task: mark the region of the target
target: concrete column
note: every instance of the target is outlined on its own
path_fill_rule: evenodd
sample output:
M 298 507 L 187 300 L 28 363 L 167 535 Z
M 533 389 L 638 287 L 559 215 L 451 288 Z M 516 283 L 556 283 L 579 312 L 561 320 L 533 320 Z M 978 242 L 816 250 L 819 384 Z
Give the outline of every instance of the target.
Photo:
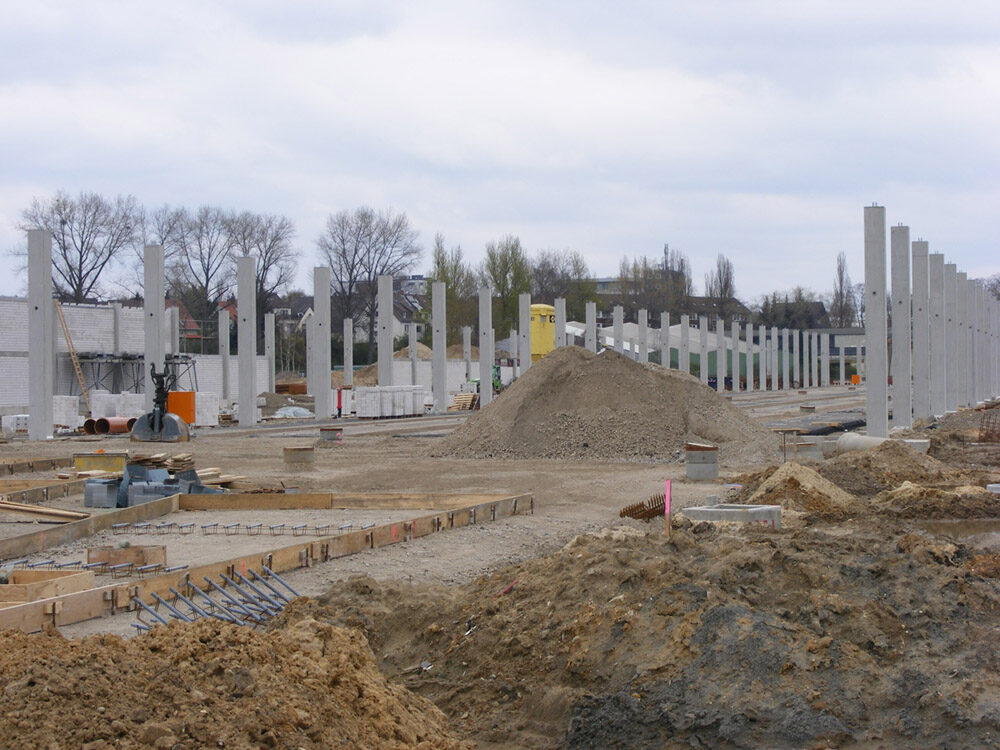
M 867 362 L 866 412 L 867 434 L 873 437 L 888 437 L 887 349 L 886 262 L 886 232 L 885 207 L 872 206 L 864 208 L 865 268 L 865 342 Z
M 796 387 L 803 387 L 801 368 L 801 352 L 802 348 L 801 341 L 801 333 L 798 329 L 791 332 L 791 350 L 792 366 L 793 370 L 792 377 Z
M 112 322 L 113 330 L 112 353 L 118 355 L 122 353 L 121 343 L 122 307 L 121 303 L 113 303 L 112 308 Z
M 638 334 L 639 338 L 638 353 L 638 360 L 643 363 L 649 362 L 648 339 L 648 312 L 644 309 L 640 309 L 638 317 Z
M 731 363 L 732 383 L 732 389 L 733 393 L 739 393 L 741 390 L 741 380 L 742 376 L 740 355 L 741 343 L 741 324 L 734 319 L 732 323 L 731 339 L 730 342 L 732 353 Z
M 929 346 L 930 364 L 930 402 L 932 414 L 938 416 L 944 415 L 947 409 L 947 350 L 946 343 L 947 329 L 945 317 L 945 285 L 944 256 L 939 253 L 930 253 L 928 257 L 929 277 L 929 302 L 930 324 Z
M 753 332 L 754 328 L 752 323 L 748 322 L 745 335 L 746 339 L 745 344 L 746 352 L 745 365 L 746 377 L 747 381 L 746 386 L 746 392 L 752 392 L 755 390 L 754 379 L 754 359 L 753 354 L 754 350 L 753 339 Z
M 315 353 L 316 347 L 315 315 L 310 315 L 306 321 L 305 328 L 306 348 L 305 346 L 306 366 L 306 379 L 307 393 L 315 397 L 317 390 L 319 380 L 316 365 Z
M 680 314 L 681 336 L 678 365 L 680 370 L 690 374 L 690 333 L 689 316 L 686 314 Z
M 955 315 L 956 335 L 956 404 L 958 408 L 967 406 L 969 402 L 966 394 L 970 366 L 967 333 L 967 306 L 968 280 L 966 272 L 956 272 L 956 311 Z
M 472 379 L 471 350 L 471 334 L 472 330 L 470 326 L 463 326 L 461 330 L 462 332 L 462 337 L 463 359 L 465 363 L 465 381 L 467 382 Z
M 790 379 L 790 333 L 789 329 L 785 328 L 781 330 L 782 342 L 782 387 L 785 391 L 791 388 Z
M 812 386 L 819 387 L 821 383 L 820 374 L 819 334 L 815 331 L 810 331 L 810 367 Z
M 966 336 L 967 340 L 966 349 L 966 386 L 965 393 L 967 406 L 972 406 L 976 404 L 976 373 L 981 364 L 976 358 L 975 346 L 976 330 L 976 282 L 968 278 L 964 284 L 967 291 L 965 296 L 966 316 Z
M 660 319 L 660 357 L 661 365 L 666 368 L 670 368 L 671 361 L 670 356 L 670 314 L 667 312 L 661 312 Z
M 717 392 L 725 392 L 725 381 L 727 374 L 727 352 L 725 330 L 725 323 L 721 316 L 718 316 L 716 323 L 716 373 L 717 384 L 716 388 Z
M 588 302 L 585 306 L 585 347 L 588 351 L 596 353 L 597 347 L 596 302 Z
M 331 342 L 332 338 L 331 323 L 331 284 L 332 272 L 329 266 L 314 267 L 313 278 L 314 286 L 313 345 L 311 354 L 313 366 L 314 384 L 314 414 L 317 419 L 329 419 L 336 407 L 331 398 Z
M 377 374 L 379 386 L 393 386 L 393 321 L 394 317 L 393 302 L 393 280 L 391 275 L 379 275 L 377 282 L 377 309 L 376 313 L 377 337 Z
M 267 390 L 271 393 L 275 392 L 276 367 L 275 350 L 275 313 L 266 313 L 264 316 L 264 351 L 267 362 Z
M 958 404 L 958 377 L 959 371 L 958 362 L 959 348 L 958 344 L 957 297 L 957 269 L 955 264 L 946 263 L 944 267 L 945 273 L 945 326 L 946 330 L 945 341 L 946 363 L 946 390 L 945 395 L 947 412 L 953 412 L 957 410 Z
M 838 365 L 838 380 L 842 386 L 846 381 L 845 369 L 846 365 L 844 346 L 838 340 L 837 345 L 839 358 Z
M 566 346 L 566 302 L 565 298 L 556 298 L 554 301 L 555 328 L 554 333 L 555 342 L 554 343 L 555 348 Z
M 179 308 L 172 306 L 165 309 L 165 321 L 166 329 L 165 333 L 166 349 L 168 354 L 176 355 L 180 353 L 180 335 Z
M 54 348 L 54 313 L 52 276 L 51 233 L 47 230 L 28 230 L 28 339 L 31 344 L 28 348 L 29 440 L 41 440 L 50 439 L 54 436 L 53 413 L 53 390 L 55 365 Z
M 519 306 L 519 351 L 521 362 L 521 370 L 523 374 L 529 369 L 532 363 L 531 319 L 531 298 L 529 293 L 521 293 L 518 298 Z
M 418 385 L 417 360 L 417 343 L 418 339 L 417 332 L 417 323 L 411 322 L 406 325 L 407 330 L 408 342 L 407 347 L 410 366 L 410 385 Z
M 256 405 L 258 393 L 255 362 L 257 342 L 256 331 L 256 258 L 249 256 L 237 257 L 237 295 L 239 382 L 239 426 L 248 426 L 256 424 Z M 329 379 L 325 390 L 329 393 Z
M 344 374 L 343 381 L 345 387 L 353 387 L 353 337 L 354 327 L 353 318 L 345 318 L 343 322 L 343 334 L 344 350 L 343 354 L 344 368 Z
M 977 318 L 976 361 L 978 365 L 976 369 L 977 375 L 975 398 L 977 404 L 985 401 L 988 397 L 988 386 L 990 366 L 990 359 L 987 347 L 988 318 L 987 297 L 987 292 L 982 284 L 977 284 L 976 299 Z
M 613 328 L 614 350 L 620 354 L 624 354 L 623 337 L 623 307 L 619 305 L 613 308 Z
M 912 427 L 911 348 L 911 293 L 910 270 L 910 237 L 909 228 L 905 226 L 893 226 L 890 230 L 892 334 L 891 372 L 893 381 L 893 413 L 892 426 L 907 428 Z
M 492 374 L 493 360 L 492 337 L 492 303 L 491 290 L 487 287 L 480 287 L 479 292 L 479 351 L 480 405 L 484 407 L 492 401 Z
M 758 330 L 758 334 L 759 340 L 758 344 L 759 348 L 759 390 L 764 391 L 768 390 L 767 382 L 768 368 L 767 333 L 766 325 L 759 325 Z
M 709 376 L 708 359 L 708 319 L 704 316 L 699 316 L 699 374 L 702 383 L 707 384 Z
M 222 379 L 222 400 L 227 402 L 232 399 L 230 356 L 230 333 L 231 317 L 228 309 L 220 309 L 217 314 L 218 340 L 218 347 L 221 361 Z
M 820 333 L 821 369 L 820 367 L 821 385 L 825 387 L 829 387 L 831 383 L 830 362 L 830 333 Z
M 930 332 L 929 267 L 928 257 L 929 249 L 928 242 L 919 240 L 911 243 L 912 271 L 912 350 L 911 367 L 913 379 L 912 389 L 913 416 L 919 419 L 927 419 L 932 416 L 930 391 L 931 375 Z
M 779 334 L 777 326 L 771 326 L 770 345 L 771 349 L 770 354 L 771 389 L 769 390 L 779 390 L 778 380 L 779 368 L 779 359 L 778 342 Z
M 154 365 L 159 373 L 165 365 L 164 318 L 164 251 L 161 245 L 147 245 L 144 249 L 144 339 L 144 379 L 145 407 L 148 412 L 153 410 L 154 388 L 151 376 L 151 366 Z
M 513 349 L 512 353 L 513 361 L 513 376 L 515 379 L 519 377 L 520 373 L 521 347 L 519 335 L 517 329 L 511 329 L 508 338 Z
M 434 413 L 446 413 L 449 405 L 449 395 L 447 389 L 447 335 L 446 284 L 442 282 L 433 282 L 432 287 L 432 383 L 433 409 Z M 416 362 L 414 358 L 413 362 L 414 380 L 415 385 Z

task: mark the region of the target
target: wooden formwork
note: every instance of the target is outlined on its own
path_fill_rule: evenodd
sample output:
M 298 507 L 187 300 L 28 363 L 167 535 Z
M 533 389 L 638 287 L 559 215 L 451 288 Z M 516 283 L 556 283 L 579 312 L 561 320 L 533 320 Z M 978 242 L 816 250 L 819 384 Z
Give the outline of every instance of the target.
M 234 571 L 246 576 L 250 571 L 264 576 L 263 566 L 280 573 L 367 550 L 386 546 L 454 528 L 490 522 L 513 515 L 533 513 L 533 495 L 473 495 L 475 503 L 404 521 L 396 521 L 371 528 L 296 543 L 262 552 L 215 562 L 189 569 L 156 575 L 142 580 L 122 582 L 71 594 L 0 609 L 0 628 L 14 628 L 29 632 L 41 630 L 46 624 L 66 625 L 134 608 L 131 597 L 138 597 L 147 604 L 155 605 L 154 593 L 166 599 L 172 598 L 171 588 L 183 592 L 188 581 L 203 588 L 205 578 L 217 579 L 222 574 L 231 576 Z M 144 520 L 180 509 L 197 509 L 205 498 L 223 498 L 227 496 L 174 496 L 58 527 L 76 527 L 81 530 L 98 519 L 101 528 L 109 528 L 112 523 L 134 520 Z M 272 509 L 273 496 L 243 495 L 238 507 Z M 312 493 L 308 495 L 287 495 L 303 503 L 280 506 L 287 508 L 312 508 L 315 494 L 326 496 L 326 503 L 336 502 L 336 493 Z M 417 503 L 430 496 L 413 494 L 410 502 Z M 123 515 L 122 511 L 146 511 L 141 515 Z M 260 506 L 254 506 L 250 500 L 259 497 Z M 363 495 L 351 494 L 350 498 L 362 498 Z M 318 507 L 341 507 L 335 504 Z M 374 495 L 375 501 L 385 495 Z
M 61 458 L 34 458 L 0 461 L 0 475 L 9 475 L 27 472 L 36 472 L 54 470 L 60 468 L 65 468 L 73 465 L 73 460 L 70 456 Z

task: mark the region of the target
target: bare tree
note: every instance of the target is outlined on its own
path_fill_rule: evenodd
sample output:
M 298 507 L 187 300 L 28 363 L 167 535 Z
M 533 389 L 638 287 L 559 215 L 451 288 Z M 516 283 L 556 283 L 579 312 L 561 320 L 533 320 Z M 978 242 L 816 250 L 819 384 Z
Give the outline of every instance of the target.
M 494 298 L 494 327 L 502 332 L 517 327 L 519 294 L 530 292 L 531 286 L 531 272 L 530 263 L 521 245 L 519 238 L 513 235 L 508 235 L 496 242 L 489 242 L 486 246 L 486 257 L 479 269 L 478 275 L 480 283 L 492 289 Z
M 689 299 L 693 294 L 693 280 L 690 262 L 686 255 L 677 250 L 672 250 L 665 243 L 662 267 L 663 286 L 662 291 L 663 299 L 661 305 L 662 310 L 675 314 L 683 312 Z
M 57 293 L 63 300 L 81 302 L 102 294 L 110 272 L 125 261 L 125 254 L 136 247 L 141 240 L 142 210 L 134 197 L 120 195 L 111 201 L 98 194 L 81 192 L 75 199 L 60 190 L 52 199 L 44 201 L 34 199 L 30 207 L 22 212 L 21 230 L 46 229 L 52 233 L 53 280 Z
M 846 328 L 854 325 L 857 318 L 857 312 L 851 280 L 847 270 L 847 261 L 845 252 L 840 252 L 837 258 L 837 266 L 833 291 L 830 307 L 830 315 L 831 325 L 840 328 Z
M 715 269 L 705 276 L 705 296 L 716 301 L 719 314 L 723 320 L 728 319 L 735 311 L 736 296 L 734 267 L 731 261 L 722 254 L 718 254 Z
M 990 277 L 981 280 L 984 284 L 987 291 L 993 295 L 996 299 L 1000 300 L 1000 272 Z
M 317 241 L 318 250 L 331 267 L 334 287 L 344 317 L 353 317 L 360 313 L 366 316 L 369 345 L 369 361 L 374 353 L 375 319 L 377 300 L 377 278 L 382 275 L 399 276 L 408 272 L 419 259 L 422 252 L 416 242 L 417 232 L 411 228 L 406 214 L 388 210 L 377 212 L 367 207 L 361 207 L 352 212 L 344 211 L 328 218 L 326 230 Z
M 211 319 L 221 301 L 231 295 L 234 276 L 229 229 L 229 215 L 220 208 L 202 205 L 194 215 L 185 211 L 179 250 L 170 266 L 168 285 L 171 297 L 182 301 L 194 319 L 204 321 Z

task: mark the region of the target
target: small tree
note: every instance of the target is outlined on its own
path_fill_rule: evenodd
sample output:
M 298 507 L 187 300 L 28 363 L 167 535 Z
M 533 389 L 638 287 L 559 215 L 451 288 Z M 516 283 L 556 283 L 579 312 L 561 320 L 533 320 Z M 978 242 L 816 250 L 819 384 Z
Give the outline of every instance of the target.
M 834 327 L 845 328 L 852 326 L 857 318 L 857 312 L 851 280 L 847 270 L 846 254 L 842 252 L 838 254 L 834 287 L 829 312 L 831 323 Z
M 476 317 L 476 277 L 470 265 L 465 262 L 461 246 L 456 246 L 449 251 L 445 249 L 444 236 L 439 232 L 435 237 L 435 242 L 432 254 L 432 268 L 429 275 L 426 298 L 425 319 L 429 321 L 433 303 L 433 288 L 432 281 L 444 283 L 446 292 L 445 303 L 447 324 L 446 337 L 449 342 L 461 341 L 461 327 L 474 325 Z M 430 342 L 431 328 L 428 324 L 425 328 L 425 340 Z
M 506 331 L 517 326 L 519 294 L 530 292 L 531 286 L 530 264 L 518 238 L 513 235 L 508 235 L 496 242 L 489 242 L 486 246 L 486 258 L 481 265 L 478 273 L 480 285 L 489 287 L 493 290 L 494 302 L 493 319 L 495 330 Z

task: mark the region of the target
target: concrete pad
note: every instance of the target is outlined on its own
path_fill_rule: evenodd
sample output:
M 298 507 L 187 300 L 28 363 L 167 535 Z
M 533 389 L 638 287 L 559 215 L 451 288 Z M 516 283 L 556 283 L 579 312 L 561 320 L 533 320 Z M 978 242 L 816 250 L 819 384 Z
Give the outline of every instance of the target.
M 691 520 L 700 521 L 747 523 L 761 523 L 777 528 L 781 528 L 781 506 L 775 505 L 718 504 L 709 506 L 698 506 L 686 508 L 680 511 Z

